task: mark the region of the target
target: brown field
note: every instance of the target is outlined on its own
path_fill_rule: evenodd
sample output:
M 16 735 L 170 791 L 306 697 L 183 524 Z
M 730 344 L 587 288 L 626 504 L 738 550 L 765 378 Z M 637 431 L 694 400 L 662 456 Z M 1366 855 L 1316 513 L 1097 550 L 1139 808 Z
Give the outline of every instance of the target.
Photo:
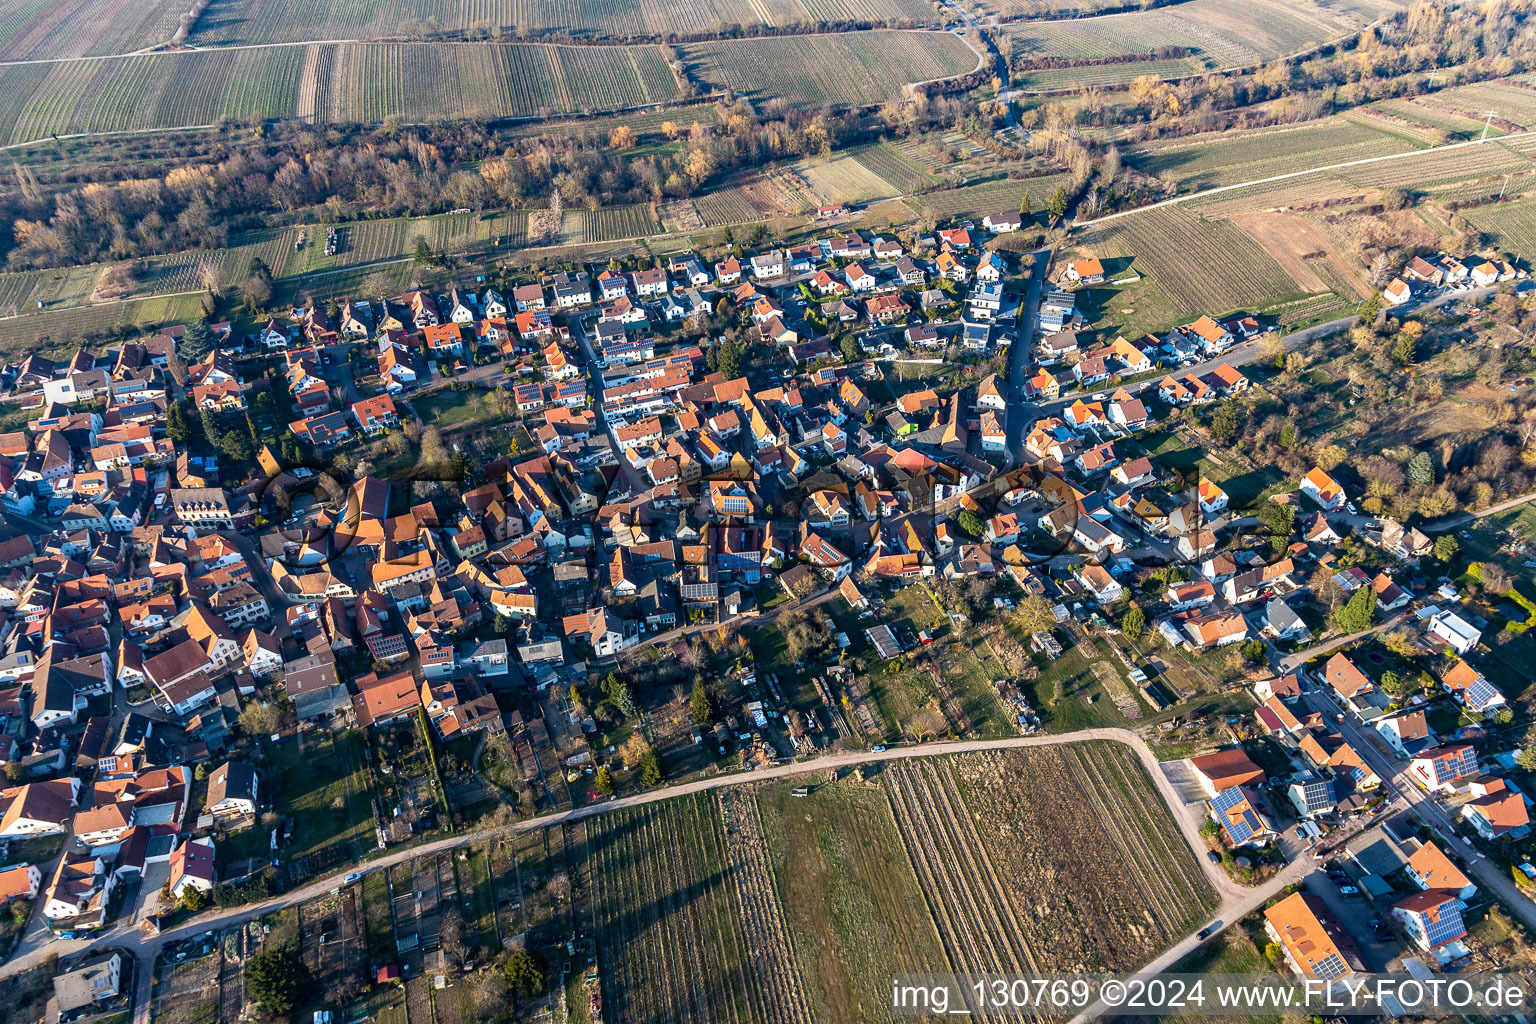
M 1316 227 L 1300 215 L 1274 212 L 1253 212 L 1234 215 L 1230 219 L 1233 224 L 1260 244 L 1306 292 L 1322 292 L 1333 287 L 1320 276 L 1312 264 L 1323 261 L 1329 263 L 1355 292 L 1358 297 L 1368 294 L 1370 289 L 1356 269 L 1336 252 Z

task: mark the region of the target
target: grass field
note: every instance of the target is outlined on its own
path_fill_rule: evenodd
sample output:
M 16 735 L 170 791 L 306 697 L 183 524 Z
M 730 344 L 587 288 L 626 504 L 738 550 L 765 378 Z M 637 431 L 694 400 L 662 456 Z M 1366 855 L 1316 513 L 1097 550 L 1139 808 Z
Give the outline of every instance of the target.
M 301 118 L 325 121 L 375 123 L 393 115 L 412 122 L 443 119 L 528 117 L 566 112 L 608 111 L 676 99 L 678 84 L 657 47 L 574 47 L 474 44 L 319 44 L 308 46 L 184 52 L 0 69 L 0 135 L 13 143 L 61 135 L 206 125 L 227 118 Z
M 881 31 L 823 35 L 789 36 L 692 44 L 681 48 L 693 76 L 710 88 L 728 88 L 755 100 L 782 98 L 795 105 L 809 107 L 877 104 L 896 96 L 905 84 L 968 73 L 977 66 L 977 56 L 963 40 L 950 33 Z
M 191 41 L 197 44 L 272 43 L 321 38 L 375 38 L 396 35 L 409 22 L 432 18 L 442 30 L 453 31 L 482 27 L 538 31 L 554 29 L 592 38 L 710 34 L 730 25 L 784 26 L 829 21 L 935 21 L 933 9 L 919 0 L 650 0 L 625 6 L 594 0 L 385 0 L 376 4 L 357 0 L 319 0 L 298 18 L 278 0 L 215 0 L 198 22 Z
M 481 388 L 462 390 L 443 389 L 431 394 L 410 399 L 410 403 L 426 426 L 435 426 L 446 431 L 466 428 L 502 418 L 493 391 Z
M 797 164 L 796 169 L 806 181 L 830 202 L 862 203 L 876 199 L 891 198 L 906 191 L 870 167 L 869 162 L 849 153 L 834 155 L 831 159 L 807 158 Z
M 363 755 L 362 734 L 351 730 L 322 741 L 306 738 L 303 750 L 296 739 L 269 746 L 271 762 L 281 776 L 276 804 L 277 813 L 293 819 L 293 837 L 285 852 L 291 869 L 301 876 L 313 874 L 344 861 L 356 860 L 375 845 L 369 778 Z
M 946 959 L 920 883 L 907 856 L 885 791 L 847 786 L 816 786 L 808 798 L 792 797 L 793 781 L 760 789 L 758 799 L 769 862 L 786 924 L 796 941 L 794 951 L 809 999 L 820 1021 L 889 1020 L 889 984 L 891 973 L 939 969 Z

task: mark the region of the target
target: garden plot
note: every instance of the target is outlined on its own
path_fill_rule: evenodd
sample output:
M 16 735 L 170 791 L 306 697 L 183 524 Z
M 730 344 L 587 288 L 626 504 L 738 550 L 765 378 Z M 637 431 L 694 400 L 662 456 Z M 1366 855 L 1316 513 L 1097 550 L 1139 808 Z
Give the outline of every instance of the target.
M 164 1024 L 216 1024 L 220 1009 L 220 972 L 222 957 L 216 948 L 211 954 L 159 967 L 152 995 L 153 1019 Z
M 243 1018 L 246 1006 L 246 992 L 244 974 L 245 960 L 258 948 L 260 941 L 259 927 L 252 924 L 225 930 L 222 940 L 222 959 L 219 982 L 220 999 L 219 1020 L 225 1024 L 233 1024 Z
M 325 992 L 354 992 L 359 990 L 366 978 L 369 965 L 360 886 L 354 885 L 299 906 L 299 949 L 306 965 L 315 979 L 317 991 Z

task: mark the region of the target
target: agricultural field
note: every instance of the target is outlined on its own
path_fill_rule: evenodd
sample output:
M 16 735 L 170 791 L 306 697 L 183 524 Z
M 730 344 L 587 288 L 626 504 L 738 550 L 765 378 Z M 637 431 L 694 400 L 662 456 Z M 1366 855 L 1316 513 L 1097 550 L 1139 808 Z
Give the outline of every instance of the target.
M 10 61 L 52 59 L 130 52 L 168 41 L 177 29 L 179 16 L 186 6 L 171 0 L 151 0 L 145 3 L 126 3 L 121 0 L 65 0 L 55 3 L 38 0 L 6 0 L 0 4 L 0 60 Z
M 1536 254 L 1536 199 L 1526 199 L 1521 201 L 1465 210 L 1464 214 L 1469 222 L 1480 231 L 1497 239 L 1497 243 L 1500 248 L 1523 254 Z
M 755 826 L 738 814 L 722 822 L 709 795 L 697 795 L 603 816 L 588 829 L 587 864 L 595 889 L 593 903 L 606 1017 L 643 1022 L 810 1020 L 805 995 L 796 976 L 779 912 L 768 890 L 769 878 L 740 864 L 741 831 Z M 740 803 L 746 814 L 756 816 L 750 798 Z M 754 927 L 750 938 L 743 925 L 749 921 Z
M 889 198 L 901 194 L 903 190 L 851 154 L 838 153 L 828 160 L 819 157 L 803 159 L 795 165 L 796 170 L 828 203 L 837 202 L 862 204 L 872 200 Z
M 279 0 L 214 0 L 197 24 L 190 40 L 199 45 L 295 42 L 313 38 L 385 38 L 402 34 L 411 23 L 431 19 L 439 29 L 450 32 L 484 28 L 538 32 L 554 30 L 592 39 L 714 34 L 731 25 L 785 26 L 829 22 L 935 22 L 934 9 L 920 0 L 710 0 L 701 3 L 684 0 L 648 0 L 640 4 L 620 5 L 592 0 L 387 0 L 378 4 L 357 0 L 320 0 L 297 19 Z
M 605 208 L 592 211 L 583 211 L 582 242 L 596 243 L 636 238 L 654 234 L 660 231 L 660 226 L 655 215 L 649 206 L 636 205 L 624 207 Z
M 1470 144 L 1464 147 L 1437 150 L 1420 155 L 1344 168 L 1335 172 L 1346 181 L 1356 186 L 1380 188 L 1421 188 L 1532 170 L 1535 165 L 1527 156 L 1498 142 L 1491 141 L 1480 145 Z
M 897 193 L 912 193 L 935 185 L 935 179 L 898 149 L 886 142 L 847 150 L 845 154 L 888 184 Z
M 1160 46 L 1185 46 L 1212 60 L 1215 67 L 1245 66 L 1307 49 L 1354 32 L 1366 24 L 1401 9 L 1396 0 L 1372 0 L 1300 6 L 1277 0 L 1194 0 L 1162 10 L 1023 24 L 1009 29 L 1009 34 L 1029 42 L 1031 51 L 1070 58 L 1095 58 L 1150 51 Z M 1043 0 L 971 0 L 968 5 L 988 14 L 1037 16 L 1049 10 Z M 1107 2 L 1082 4 L 1074 9 L 1082 14 L 1114 5 Z
M 686 132 L 695 123 L 708 126 L 720 123 L 719 111 L 712 103 L 698 103 L 689 105 L 586 118 L 573 118 L 547 122 L 533 122 L 512 127 L 506 133 L 518 137 L 550 136 L 576 138 L 608 138 L 614 129 L 622 125 L 630 128 L 639 138 L 660 134 L 663 124 L 670 121 Z
M 1147 174 L 1177 181 L 1182 192 L 1237 183 L 1333 164 L 1422 148 L 1400 136 L 1338 117 L 1297 124 L 1239 132 L 1214 133 L 1191 140 L 1174 140 L 1139 147 L 1127 154 L 1127 162 Z
M 290 228 L 252 233 L 238 245 L 218 250 L 198 250 L 148 258 L 143 261 L 143 269 L 138 276 L 137 291 L 149 293 L 177 293 L 204 289 L 203 268 L 216 268 L 228 286 L 248 278 L 251 260 L 258 257 L 276 274 L 281 274 L 286 260 L 292 251 L 296 232 Z
M 101 266 L 90 265 L 77 267 L 32 271 L 0 275 L 0 316 L 14 316 L 22 312 L 36 309 L 40 301 L 44 309 L 57 305 L 76 305 L 89 299 L 101 270 Z
M 170 324 L 185 323 L 198 315 L 201 308 L 200 298 L 197 294 L 117 302 L 107 302 L 52 311 L 24 312 L 14 317 L 0 317 L 0 352 L 12 359 L 33 352 L 52 358 L 69 358 L 88 336 L 124 329 L 137 333 L 150 332 Z
M 770 872 L 789 932 L 794 936 L 794 954 L 810 1003 L 821 1022 L 889 1019 L 889 977 L 898 972 L 942 969 L 946 952 L 907 854 L 886 792 L 882 788 L 865 788 L 852 784 L 816 785 L 807 798 L 792 797 L 793 781 L 764 787 L 756 793 Z
M 318 44 L 307 47 L 191 51 L 41 65 L 13 65 L 0 70 L 0 138 L 19 143 L 59 135 L 203 126 L 225 119 L 265 118 L 375 123 L 395 115 L 409 122 L 466 117 L 495 119 L 618 109 L 676 99 L 678 83 L 656 47 L 574 47 L 474 44 Z
M 1180 830 L 1133 751 L 1119 743 L 1097 742 L 965 755 L 929 765 L 929 774 L 951 773 L 945 785 L 957 791 L 999 876 L 1006 880 L 1034 962 L 1046 970 L 1124 970 L 1146 961 L 1198 924 L 1218 901 Z
M 1409 104 L 1415 109 L 1421 109 L 1468 125 L 1468 134 L 1481 134 L 1488 110 L 1493 110 L 1497 121 L 1513 122 L 1528 129 L 1536 125 L 1536 90 L 1529 76 L 1519 76 L 1510 79 L 1481 82 L 1444 89 L 1413 99 Z M 1490 130 L 1490 134 L 1500 131 L 1496 123 Z
M 886 763 L 834 782 L 811 776 L 719 790 L 605 814 L 582 825 L 586 840 L 572 846 L 598 949 L 606 1016 L 635 1021 L 835 1022 L 890 1019 L 888 978 L 897 972 L 1123 970 L 1143 963 L 1204 921 L 1217 899 L 1175 821 L 1134 752 L 1118 743 L 1097 742 Z M 489 865 L 499 903 L 507 903 L 514 875 L 498 862 L 506 847 L 496 847 Z
M 759 211 L 736 186 L 729 186 L 694 198 L 693 203 L 704 226 L 713 227 L 750 222 L 760 219 Z
M 897 95 L 905 84 L 965 74 L 977 67 L 978 56 L 965 41 L 951 33 L 879 31 L 823 35 L 788 36 L 691 44 L 680 48 L 693 78 L 712 89 L 728 89 L 759 102 L 780 97 L 795 106 L 810 107 L 878 104 Z
M 1305 291 L 1259 244 L 1228 222 L 1201 220 L 1178 205 L 1120 217 L 1086 233 L 1079 242 L 1103 258 L 1130 259 L 1132 268 L 1153 281 L 1181 316 L 1204 314 L 1219 315 L 1237 310 L 1261 308 Z
M 1421 98 L 1382 100 L 1353 112 L 1356 118 L 1368 116 L 1364 111 L 1379 110 L 1388 115 L 1435 129 L 1449 136 L 1465 139 L 1477 136 L 1482 131 L 1483 122 L 1449 112 Z M 1388 130 L 1401 131 L 1408 130 L 1406 126 L 1392 126 Z M 1490 128 L 1490 134 L 1504 134 L 1496 128 Z
M 973 218 L 996 212 L 1017 211 L 1027 194 L 1032 212 L 1037 213 L 1044 208 L 1057 188 L 1068 184 L 1069 176 L 1065 174 L 1048 174 L 1016 179 L 1001 179 L 923 194 L 912 198 L 909 203 L 916 211 L 932 210 L 941 218 Z
M 399 218 L 349 222 L 337 225 L 337 253 L 333 256 L 325 256 L 326 224 L 308 224 L 291 231 L 279 262 L 271 264 L 277 277 L 291 277 L 413 255 L 417 238 L 423 238 L 437 251 L 464 251 L 479 246 L 494 247 L 499 239 L 503 247 L 521 243 L 526 229 L 526 212 L 511 212 L 451 214 L 416 218 Z M 305 246 L 296 250 L 292 244 L 300 229 L 305 233 Z

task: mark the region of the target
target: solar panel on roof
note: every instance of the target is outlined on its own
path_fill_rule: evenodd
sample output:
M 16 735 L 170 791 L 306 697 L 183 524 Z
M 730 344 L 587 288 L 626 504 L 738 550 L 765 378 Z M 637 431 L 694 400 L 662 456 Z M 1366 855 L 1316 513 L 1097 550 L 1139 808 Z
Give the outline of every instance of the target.
M 1502 695 L 1499 690 L 1486 680 L 1479 678 L 1466 691 L 1464 697 L 1466 704 L 1476 710 L 1481 710 L 1502 699 Z

